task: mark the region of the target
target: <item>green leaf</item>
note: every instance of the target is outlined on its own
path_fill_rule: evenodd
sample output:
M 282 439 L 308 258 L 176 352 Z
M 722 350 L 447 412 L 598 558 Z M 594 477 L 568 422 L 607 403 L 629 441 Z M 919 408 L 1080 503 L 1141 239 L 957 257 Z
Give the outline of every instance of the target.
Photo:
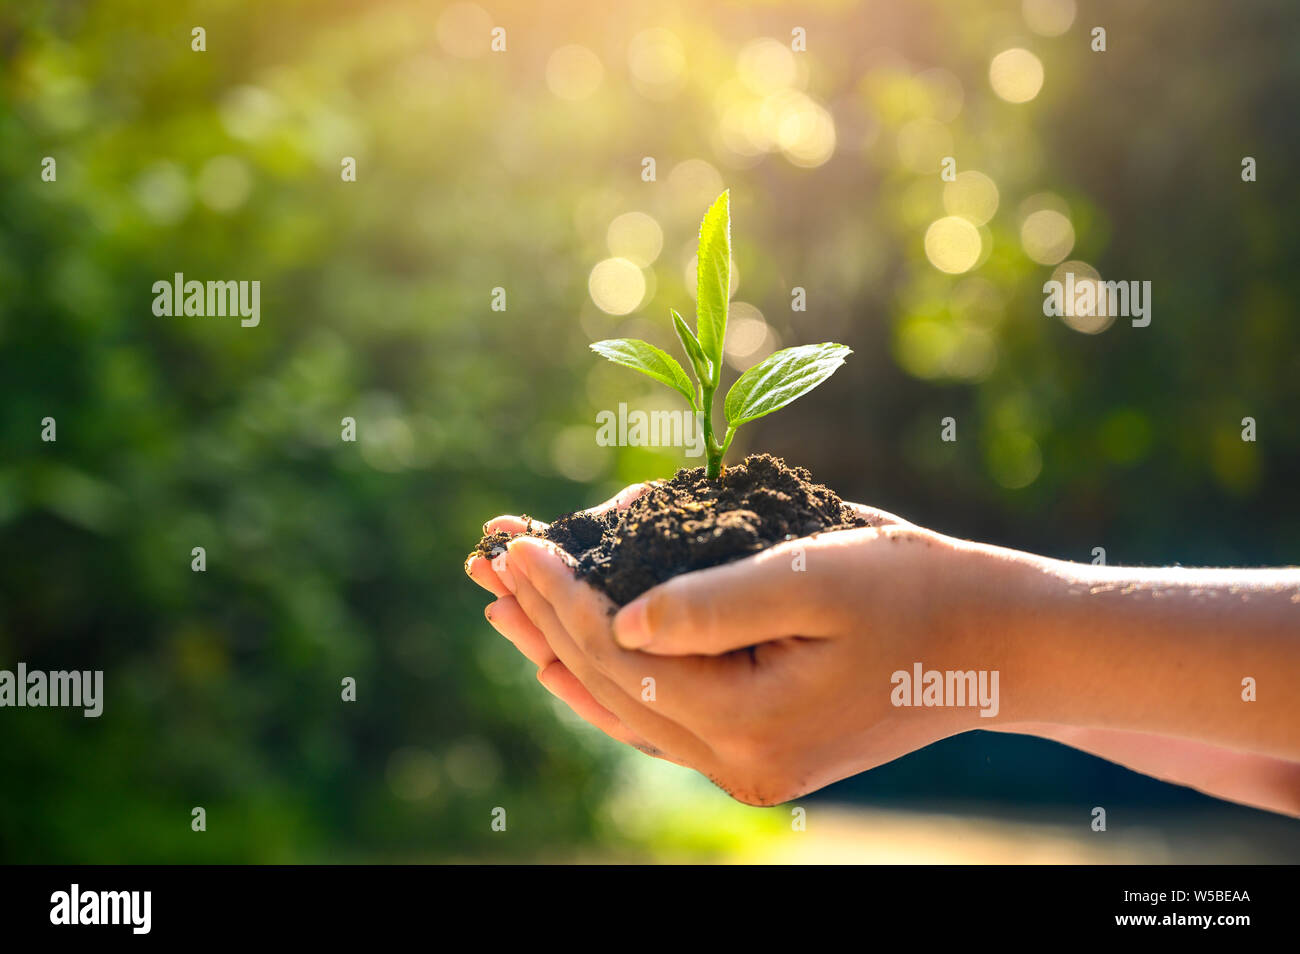
M 700 228 L 697 267 L 697 325 L 698 339 L 705 356 L 710 360 L 713 374 L 712 384 L 716 387 L 720 378 L 730 290 L 731 254 L 729 200 L 729 190 L 722 193 L 705 215 Z
M 632 368 L 677 390 L 685 396 L 693 409 L 698 410 L 694 386 L 685 371 L 677 361 L 664 351 L 644 341 L 636 339 L 609 339 L 590 344 L 591 349 L 615 363 Z
M 685 321 L 674 309 L 670 309 L 677 334 L 686 353 L 694 368 L 697 377 L 701 383 L 712 381 L 712 373 L 709 360 L 703 353 L 700 343 Z
M 828 378 L 844 361 L 851 350 L 842 344 L 825 343 L 794 347 L 778 351 L 746 371 L 729 390 L 725 400 L 725 415 L 730 427 L 735 427 L 780 409 L 813 389 Z

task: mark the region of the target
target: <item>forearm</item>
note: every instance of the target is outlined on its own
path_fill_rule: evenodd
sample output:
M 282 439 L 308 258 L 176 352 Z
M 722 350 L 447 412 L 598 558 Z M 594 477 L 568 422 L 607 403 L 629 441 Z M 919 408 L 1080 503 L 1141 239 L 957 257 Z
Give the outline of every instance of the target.
M 1007 628 L 996 644 L 1006 663 L 1002 689 L 1009 720 L 1142 732 L 1192 739 L 1223 747 L 1300 762 L 1300 581 L 1300 570 L 1207 570 L 1094 567 L 985 548 L 1000 567 L 998 592 L 1007 604 L 998 608 Z M 1247 701 L 1246 679 L 1253 680 L 1255 701 Z M 998 599 L 984 596 L 981 602 L 997 604 Z

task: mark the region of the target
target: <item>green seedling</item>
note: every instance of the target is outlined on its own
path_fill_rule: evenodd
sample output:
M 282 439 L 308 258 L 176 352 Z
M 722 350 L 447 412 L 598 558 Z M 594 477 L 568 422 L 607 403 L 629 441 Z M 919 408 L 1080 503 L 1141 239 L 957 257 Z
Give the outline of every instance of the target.
M 723 461 L 738 427 L 788 405 L 826 380 L 852 351 L 844 345 L 833 343 L 797 346 L 779 351 L 745 371 L 725 395 L 724 409 L 727 426 L 722 442 L 715 439 L 712 416 L 713 398 L 720 385 L 730 292 L 731 257 L 729 191 L 725 191 L 705 214 L 699 233 L 697 276 L 697 320 L 694 332 L 678 312 L 670 309 L 675 330 L 696 377 L 694 384 L 679 362 L 663 350 L 639 339 L 608 339 L 591 344 L 591 349 L 609 360 L 634 369 L 680 392 L 702 420 L 707 460 L 707 477 L 718 478 L 722 471 Z

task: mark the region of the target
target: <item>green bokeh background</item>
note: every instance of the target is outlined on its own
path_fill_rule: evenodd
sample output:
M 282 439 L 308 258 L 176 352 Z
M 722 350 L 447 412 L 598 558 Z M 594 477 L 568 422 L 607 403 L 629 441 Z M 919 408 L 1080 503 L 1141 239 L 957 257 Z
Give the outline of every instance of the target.
M 720 186 L 731 188 L 739 289 L 782 345 L 837 339 L 856 354 L 815 394 L 740 433 L 735 449 L 778 452 L 843 493 L 950 533 L 1086 561 L 1100 545 L 1111 563 L 1292 564 L 1300 561 L 1300 356 L 1297 192 L 1300 47 L 1292 3 L 1088 3 L 1062 36 L 1034 33 L 1020 2 L 543 4 L 495 1 L 474 9 L 427 2 L 16 2 L 0 14 L 0 667 L 104 669 L 107 699 L 99 720 L 68 710 L 0 710 L 0 861 L 301 861 L 716 856 L 787 824 L 778 810 L 744 809 L 672 768 L 649 769 L 558 710 L 522 659 L 481 620 L 483 596 L 460 571 L 486 517 L 505 511 L 554 516 L 683 464 L 676 452 L 596 447 L 593 414 L 620 401 L 672 400 L 586 351 L 593 337 L 640 335 L 676 353 L 667 308 L 691 309 L 688 269 L 695 226 Z M 972 734 L 835 788 L 826 798 L 1063 817 L 1111 802 L 1204 813 L 1228 827 L 1256 817 L 1040 742 Z M 1019 225 L 1044 200 L 1068 211 L 1077 259 L 1109 278 L 1152 281 L 1153 323 L 1084 334 L 1043 315 L 1041 286 L 1054 270 L 1026 256 Z M 937 158 L 949 154 L 996 182 L 999 198 L 976 269 L 948 276 L 925 255 L 926 228 L 946 214 Z M 632 210 L 652 216 L 664 236 L 641 306 L 621 317 L 597 309 L 587 286 L 614 217 Z M 261 281 L 262 324 L 153 315 L 151 285 L 173 276 Z M 744 149 L 743 117 L 788 65 L 801 116 L 831 116 L 835 149 L 818 165 L 798 153 L 800 126 L 773 127 L 795 147 Z M 989 86 L 990 58 L 1013 46 L 1029 48 L 1044 64 L 1043 90 L 1027 104 L 1005 103 Z M 588 97 L 566 100 L 554 51 L 574 43 L 601 60 L 601 82 Z M 628 50 L 649 29 L 670 31 L 683 69 L 638 76 Z M 762 37 L 788 50 L 793 27 L 806 30 L 808 49 L 783 60 Z M 1258 852 L 1296 825 L 1271 818 Z M 508 836 L 488 831 L 494 806 L 509 810 Z M 358 182 L 340 181 L 341 156 L 357 158 Z M 1106 53 L 1088 48 L 1093 24 L 1108 29 Z M 506 52 L 488 50 L 491 25 L 506 28 Z M 957 419 L 957 443 L 939 441 L 940 419 Z M 202 805 L 210 830 L 190 832 L 190 808 Z M 206 547 L 207 572 L 190 572 L 191 547 Z M 340 441 L 342 417 L 357 419 L 359 442 Z M 340 701 L 342 677 L 358 680 L 358 702 Z M 1258 182 L 1241 181 L 1242 156 L 1257 158 Z M 42 418 L 57 419 L 57 443 L 40 440 Z M 42 157 L 57 158 L 57 181 L 41 181 Z M 791 311 L 792 287 L 806 288 L 808 311 Z M 192 27 L 206 29 L 207 52 L 191 51 Z M 1258 441 L 1240 440 L 1244 416 L 1257 420 Z M 642 181 L 644 156 L 656 157 L 656 182 Z

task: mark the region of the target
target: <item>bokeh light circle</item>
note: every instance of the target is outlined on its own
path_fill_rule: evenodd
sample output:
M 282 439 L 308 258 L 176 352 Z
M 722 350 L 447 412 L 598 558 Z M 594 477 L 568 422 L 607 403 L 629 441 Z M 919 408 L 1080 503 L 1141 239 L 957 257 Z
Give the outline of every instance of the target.
M 1110 314 L 1099 296 L 1101 276 L 1094 267 L 1084 261 L 1072 260 L 1061 263 L 1053 272 L 1051 279 L 1061 284 L 1063 297 L 1061 321 L 1073 330 L 1086 334 L 1100 334 L 1114 323 L 1116 315 Z M 1080 298 L 1079 291 L 1086 284 L 1092 284 L 1091 307 L 1086 306 L 1087 297 Z
M 937 269 L 949 274 L 958 274 L 968 271 L 979 261 L 983 243 L 978 230 L 970 221 L 958 216 L 947 216 L 933 222 L 927 230 L 924 242 L 926 256 Z
M 1023 489 L 1033 483 L 1041 475 L 1043 461 L 1040 446 L 1030 435 L 1016 430 L 1003 430 L 991 439 L 986 451 L 986 464 L 993 479 L 1002 487 L 1009 490 Z
M 607 244 L 612 255 L 616 257 L 626 259 L 641 267 L 647 267 L 657 259 L 662 249 L 663 233 L 657 221 L 646 213 L 635 211 L 622 214 L 614 219 L 607 230 Z
M 600 261 L 593 268 L 589 276 L 588 287 L 593 302 L 605 313 L 615 315 L 626 315 L 636 310 L 644 299 L 647 288 L 644 274 L 636 264 L 626 259 L 614 257 Z
M 765 95 L 795 84 L 798 74 L 798 69 L 792 52 L 788 45 L 771 38 L 759 38 L 747 44 L 741 51 L 738 57 L 737 72 L 743 83 L 755 94 Z
M 635 86 L 641 94 L 654 99 L 667 99 L 679 91 L 684 84 L 686 65 L 685 51 L 680 39 L 672 32 L 663 28 L 651 28 L 635 35 L 628 47 L 628 66 Z
M 999 204 L 999 191 L 995 182 L 988 176 L 976 170 L 967 170 L 957 174 L 954 181 L 945 183 L 943 195 L 944 208 L 949 214 L 964 218 L 976 225 L 984 225 L 994 216 Z
M 571 101 L 580 101 L 592 95 L 600 85 L 604 76 L 604 66 L 594 52 L 584 46 L 573 44 L 557 48 L 548 59 L 546 70 L 547 87 L 558 97 Z
M 1022 14 L 1029 28 L 1040 35 L 1051 37 L 1059 36 L 1067 31 L 1074 22 L 1077 12 L 1076 0 L 1022 0 Z
M 740 371 L 768 357 L 776 348 L 777 342 L 774 334 L 761 311 L 751 304 L 740 301 L 733 301 L 730 306 L 724 357 Z
M 1022 48 L 1012 48 L 1002 52 L 993 58 L 989 70 L 990 83 L 995 93 L 1007 102 L 1023 103 L 1034 99 L 1041 90 L 1044 79 L 1044 70 L 1041 60 L 1031 52 Z
M 1074 229 L 1068 217 L 1055 209 L 1040 209 L 1027 216 L 1022 223 L 1020 236 L 1022 245 L 1028 257 L 1039 264 L 1056 265 L 1065 259 L 1073 248 L 1075 241 Z

